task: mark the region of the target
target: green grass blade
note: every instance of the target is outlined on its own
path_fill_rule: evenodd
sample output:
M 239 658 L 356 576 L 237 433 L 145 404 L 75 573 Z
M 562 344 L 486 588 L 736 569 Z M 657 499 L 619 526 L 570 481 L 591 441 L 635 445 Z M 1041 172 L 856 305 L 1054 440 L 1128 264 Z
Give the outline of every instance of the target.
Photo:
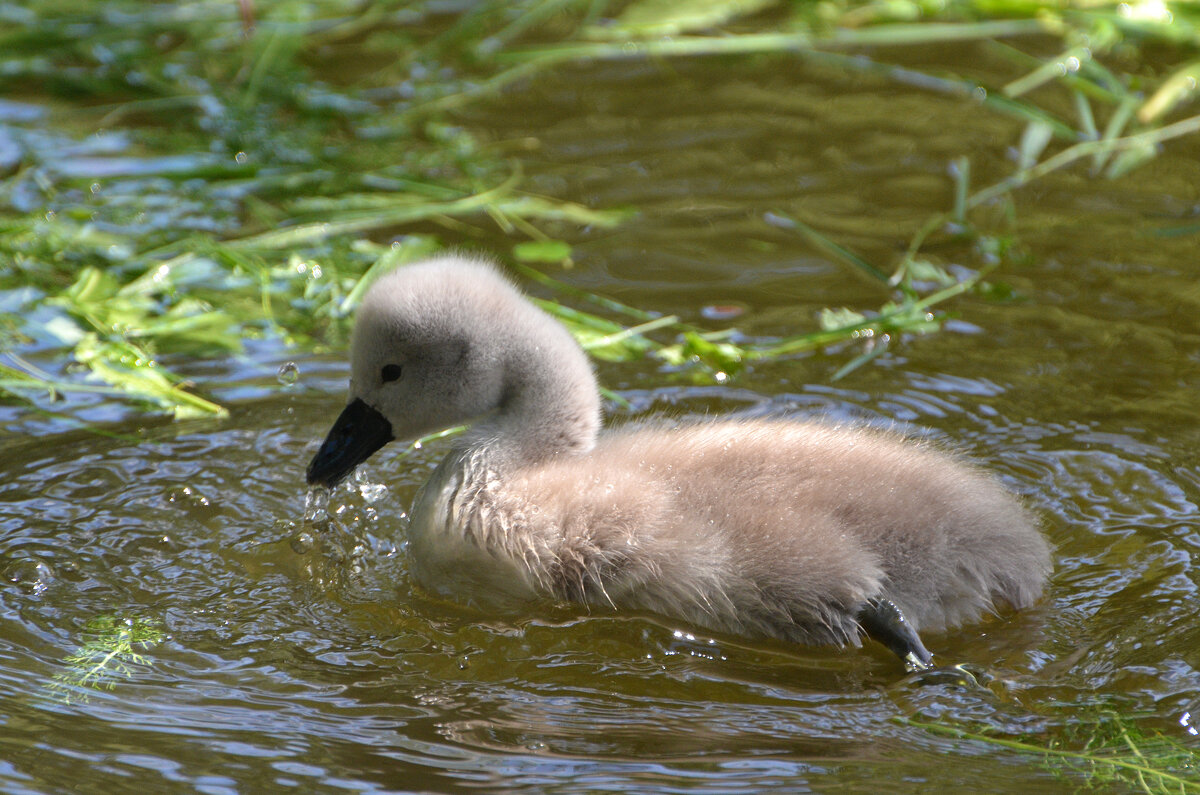
M 873 280 L 885 284 L 889 283 L 888 276 L 860 257 L 822 234 L 807 224 L 778 212 L 769 212 L 764 216 L 768 223 L 778 227 L 795 231 L 816 249 L 835 261 L 851 267 L 865 274 Z

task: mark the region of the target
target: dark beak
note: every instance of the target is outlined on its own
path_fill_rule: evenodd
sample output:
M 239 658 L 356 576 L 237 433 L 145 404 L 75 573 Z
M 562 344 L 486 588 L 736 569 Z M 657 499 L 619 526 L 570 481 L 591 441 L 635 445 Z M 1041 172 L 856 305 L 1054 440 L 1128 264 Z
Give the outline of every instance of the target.
M 391 424 L 383 415 L 360 399 L 356 398 L 345 407 L 307 468 L 306 477 L 308 485 L 322 485 L 328 488 L 333 488 L 376 451 L 393 439 Z

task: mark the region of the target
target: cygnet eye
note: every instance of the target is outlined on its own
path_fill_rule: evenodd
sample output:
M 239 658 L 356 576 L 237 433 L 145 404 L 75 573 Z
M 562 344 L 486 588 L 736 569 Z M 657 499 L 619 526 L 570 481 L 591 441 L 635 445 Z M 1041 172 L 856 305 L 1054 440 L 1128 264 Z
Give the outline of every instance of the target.
M 392 364 L 384 365 L 381 371 L 381 380 L 383 383 L 387 383 L 398 380 L 402 374 L 402 368 L 400 365 Z

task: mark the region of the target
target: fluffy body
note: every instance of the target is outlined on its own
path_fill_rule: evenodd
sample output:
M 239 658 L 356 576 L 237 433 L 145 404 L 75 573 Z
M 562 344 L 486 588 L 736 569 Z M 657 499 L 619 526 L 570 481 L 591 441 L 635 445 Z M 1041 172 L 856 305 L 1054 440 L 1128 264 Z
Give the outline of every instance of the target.
M 929 446 L 876 430 L 785 420 L 712 420 L 677 425 L 632 425 L 600 435 L 600 404 L 590 364 L 566 329 L 532 305 L 488 264 L 449 257 L 399 269 L 373 285 L 358 315 L 353 346 L 351 400 L 361 400 L 389 421 L 395 438 L 410 438 L 450 424 L 474 423 L 416 498 L 409 534 L 414 573 L 426 587 L 483 605 L 546 597 L 614 608 L 646 610 L 720 631 L 807 643 L 859 644 L 859 613 L 870 600 L 892 600 L 916 630 L 948 628 L 975 619 L 1001 601 L 1019 609 L 1038 599 L 1050 567 L 1050 550 L 1023 507 L 988 474 Z M 389 381 L 380 376 L 388 365 L 403 367 L 403 376 Z

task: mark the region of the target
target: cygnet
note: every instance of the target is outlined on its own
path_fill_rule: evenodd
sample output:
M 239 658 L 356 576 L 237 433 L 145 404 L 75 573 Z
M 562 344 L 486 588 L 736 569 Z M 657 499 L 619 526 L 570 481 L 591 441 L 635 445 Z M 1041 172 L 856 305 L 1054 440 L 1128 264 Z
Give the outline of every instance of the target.
M 348 402 L 307 469 L 307 482 L 331 488 L 392 439 L 412 439 L 451 425 L 470 424 L 415 498 L 408 535 L 413 574 L 425 587 L 484 606 L 538 599 L 569 600 L 607 609 L 648 611 L 710 630 L 803 643 L 859 646 L 863 634 L 885 644 L 914 671 L 933 665 L 918 633 L 972 622 L 1001 602 L 1022 609 L 1038 599 L 1050 569 L 1050 549 L 1025 509 L 990 476 L 947 454 L 887 432 L 808 421 L 734 418 L 632 424 L 602 433 L 598 388 L 588 359 L 566 328 L 529 302 L 491 263 L 447 255 L 399 268 L 373 283 L 356 314 Z

